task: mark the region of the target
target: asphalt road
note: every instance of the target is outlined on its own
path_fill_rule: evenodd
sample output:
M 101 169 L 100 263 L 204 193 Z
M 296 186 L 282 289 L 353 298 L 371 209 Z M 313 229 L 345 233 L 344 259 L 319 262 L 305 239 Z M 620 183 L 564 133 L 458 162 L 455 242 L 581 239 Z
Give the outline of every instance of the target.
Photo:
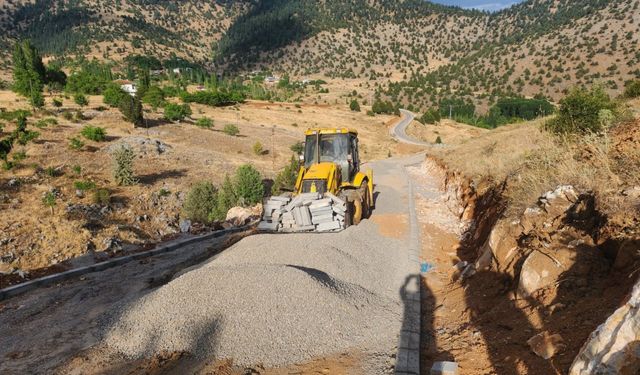
M 415 118 L 415 114 L 407 110 L 401 109 L 400 111 L 403 117 L 395 126 L 390 129 L 390 135 L 394 138 L 403 143 L 421 146 L 429 146 L 429 144 L 418 140 L 413 138 L 406 134 L 406 130 L 407 128 Z

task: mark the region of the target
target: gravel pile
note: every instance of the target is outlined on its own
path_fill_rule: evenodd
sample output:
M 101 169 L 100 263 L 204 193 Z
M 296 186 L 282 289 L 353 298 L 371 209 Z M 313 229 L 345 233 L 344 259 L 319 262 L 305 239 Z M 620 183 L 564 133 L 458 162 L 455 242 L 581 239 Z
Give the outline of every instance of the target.
M 186 351 L 202 357 L 231 358 L 238 365 L 255 365 L 278 366 L 301 362 L 313 357 L 357 349 L 375 356 L 392 355 L 401 328 L 403 307 L 399 292 L 406 274 L 406 254 L 401 241 L 380 237 L 375 224 L 364 220 L 359 226 L 336 234 L 321 234 L 257 235 L 245 239 L 201 267 L 184 274 L 153 292 L 114 313 L 105 336 L 106 344 L 129 357 L 146 357 L 162 351 Z

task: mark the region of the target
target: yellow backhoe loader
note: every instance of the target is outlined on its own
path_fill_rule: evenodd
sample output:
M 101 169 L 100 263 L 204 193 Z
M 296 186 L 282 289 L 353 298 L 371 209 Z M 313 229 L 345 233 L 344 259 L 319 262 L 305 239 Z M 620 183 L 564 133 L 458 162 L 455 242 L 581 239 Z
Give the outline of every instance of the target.
M 319 128 L 307 130 L 305 134 L 304 152 L 301 156 L 301 165 L 293 193 L 289 196 L 271 197 L 265 202 L 263 220 L 258 227 L 262 230 L 288 232 L 323 231 L 339 231 L 349 226 L 359 224 L 362 219 L 368 217 L 374 205 L 373 186 L 373 174 L 372 170 L 362 171 L 358 142 L 358 134 L 356 130 L 345 128 Z

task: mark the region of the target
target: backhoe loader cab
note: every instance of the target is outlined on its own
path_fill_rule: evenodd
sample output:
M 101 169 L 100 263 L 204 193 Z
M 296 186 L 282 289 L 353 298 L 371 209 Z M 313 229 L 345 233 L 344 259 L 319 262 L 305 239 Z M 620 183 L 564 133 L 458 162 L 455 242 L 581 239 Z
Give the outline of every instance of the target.
M 296 183 L 295 194 L 308 193 L 331 193 L 347 202 L 348 210 L 347 224 L 358 224 L 362 218 L 367 218 L 373 205 L 373 177 L 372 170 L 362 174 L 358 145 L 358 134 L 356 130 L 344 128 L 307 129 L 303 158 L 303 164 L 300 169 Z

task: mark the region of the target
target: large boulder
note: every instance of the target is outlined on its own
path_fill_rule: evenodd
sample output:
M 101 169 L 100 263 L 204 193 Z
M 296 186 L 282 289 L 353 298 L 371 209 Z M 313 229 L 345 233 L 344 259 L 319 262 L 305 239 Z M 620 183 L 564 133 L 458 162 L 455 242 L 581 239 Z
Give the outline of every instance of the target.
M 609 375 L 631 375 L 640 374 L 640 281 L 635 286 L 628 301 L 611 315 L 608 319 L 593 332 L 587 342 L 582 348 L 572 364 L 569 375 L 586 375 L 590 374 Z
M 247 224 L 252 219 L 260 217 L 262 212 L 262 204 L 258 204 L 253 207 L 234 207 L 229 210 L 226 217 L 226 222 L 238 227 Z

